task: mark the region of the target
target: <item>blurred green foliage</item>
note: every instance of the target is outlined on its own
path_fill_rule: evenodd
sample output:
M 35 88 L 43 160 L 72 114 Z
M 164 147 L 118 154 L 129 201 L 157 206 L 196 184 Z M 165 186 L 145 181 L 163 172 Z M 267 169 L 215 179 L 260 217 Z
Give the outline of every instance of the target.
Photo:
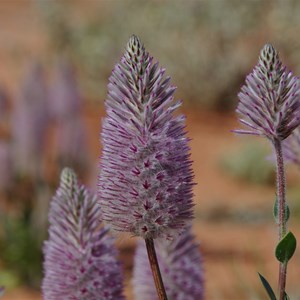
M 72 1 L 40 1 L 40 10 L 48 29 L 51 44 L 57 53 L 65 53 L 71 57 L 80 69 L 82 77 L 80 80 L 89 96 L 105 99 L 106 87 L 111 70 L 121 55 L 125 44 L 131 34 L 139 35 L 150 53 L 167 69 L 167 73 L 172 76 L 174 85 L 178 85 L 177 97 L 185 99 L 185 103 L 200 104 L 213 109 L 230 109 L 235 105 L 237 93 L 245 75 L 256 62 L 259 50 L 267 42 L 273 43 L 284 54 L 295 53 L 290 61 L 298 64 L 300 71 L 300 61 L 295 47 L 299 47 L 298 30 L 300 26 L 300 2 L 296 0 L 275 1 L 261 0 L 250 0 L 246 1 L 234 0 L 221 1 L 217 0 L 195 0 L 183 1 L 179 0 L 159 1 L 122 0 L 109 1 L 93 0 L 76 6 Z M 82 18 L 78 17 L 78 13 L 82 8 Z
M 275 176 L 275 168 L 273 163 L 267 158 L 270 156 L 270 152 L 262 145 L 258 143 L 252 142 L 254 143 L 247 143 L 237 150 L 232 152 L 226 156 L 222 157 L 220 163 L 221 167 L 227 172 L 233 176 L 238 178 L 252 183 L 261 184 L 274 184 Z
M 39 287 L 42 274 L 42 254 L 41 250 L 42 244 L 37 238 L 37 234 L 32 230 L 30 222 L 30 213 L 25 211 L 22 216 L 14 217 L 6 215 L 1 215 L 0 220 L 1 220 L 0 245 L 1 260 L 4 262 L 0 272 L 0 278 L 2 278 L 2 283 L 9 287 L 21 282 L 33 287 Z

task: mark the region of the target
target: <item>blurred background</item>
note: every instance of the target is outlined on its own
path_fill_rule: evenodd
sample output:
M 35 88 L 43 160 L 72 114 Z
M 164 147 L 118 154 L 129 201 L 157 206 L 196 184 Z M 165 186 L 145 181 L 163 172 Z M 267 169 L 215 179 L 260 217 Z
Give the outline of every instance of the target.
M 140 37 L 148 50 L 166 69 L 174 85 L 178 86 L 176 97 L 184 100 L 183 111 L 187 116 L 188 126 L 197 185 L 195 189 L 195 218 L 193 229 L 199 242 L 204 261 L 206 300 L 267 299 L 256 272 L 262 272 L 276 290 L 278 265 L 273 255 L 278 233 L 271 214 L 275 196 L 273 163 L 269 158 L 272 149 L 261 139 L 235 136 L 229 131 L 239 126 L 234 112 L 237 101 L 237 95 L 245 77 L 256 63 L 260 48 L 269 41 L 279 50 L 283 61 L 296 75 L 300 75 L 300 1 L 294 0 L 187 0 L 157 1 L 124 0 L 0 0 L 0 285 L 6 285 L 4 300 L 42 299 L 39 289 L 42 273 L 42 245 L 47 235 L 47 216 L 49 202 L 58 184 L 58 175 L 64 166 L 73 167 L 83 182 L 96 191 L 98 157 L 102 151 L 99 138 L 108 78 L 114 65 L 120 58 L 129 37 L 134 33 Z M 287 166 L 288 199 L 291 210 L 290 228 L 300 239 L 300 174 L 297 167 Z M 127 298 L 132 299 L 131 276 L 135 239 L 122 237 L 117 242 L 125 269 Z M 289 266 L 287 290 L 291 299 L 300 299 L 300 253 L 298 249 Z

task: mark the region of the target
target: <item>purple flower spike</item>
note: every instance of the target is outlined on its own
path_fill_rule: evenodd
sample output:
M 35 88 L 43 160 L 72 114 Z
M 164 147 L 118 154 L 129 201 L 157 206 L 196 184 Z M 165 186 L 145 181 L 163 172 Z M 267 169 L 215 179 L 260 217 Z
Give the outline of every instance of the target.
M 167 295 L 169 300 L 202 300 L 204 297 L 202 261 L 198 246 L 194 241 L 194 237 L 189 228 L 175 240 L 171 241 L 159 239 L 155 240 L 155 245 L 162 276 L 163 277 Z M 148 259 L 145 244 L 140 242 L 136 252 L 134 261 L 133 282 L 134 294 L 136 300 L 158 300 L 152 275 Z
M 261 51 L 258 63 L 251 74 L 247 76 L 246 83 L 242 88 L 238 96 L 240 100 L 236 111 L 243 117 L 239 121 L 251 130 L 235 130 L 236 133 L 257 135 L 266 137 L 272 141 L 277 140 L 281 141 L 288 137 L 292 132 L 300 123 L 300 88 L 299 79 L 293 76 L 291 72 L 287 71 L 286 67 L 282 65 L 277 52 L 272 45 L 266 44 Z
M 56 65 L 55 74 L 55 78 L 54 82 L 50 91 L 50 95 L 51 101 L 50 110 L 53 118 L 57 121 L 61 121 L 73 119 L 75 115 L 80 114 L 82 109 L 83 100 L 80 94 L 78 84 L 76 80 L 76 76 L 75 71 L 70 63 L 65 59 L 61 58 Z
M 60 185 L 52 201 L 49 216 L 50 227 L 49 230 L 49 239 L 45 244 L 44 250 L 45 260 L 44 265 L 45 275 L 42 287 L 45 300 L 123 300 L 122 289 L 122 278 L 120 265 L 116 259 L 116 250 L 113 245 L 113 239 L 107 235 L 108 229 L 104 227 L 99 228 L 101 215 L 96 196 L 89 193 L 84 186 L 78 185 L 76 175 L 71 169 L 65 168 L 62 172 Z
M 103 148 L 99 186 L 100 201 L 105 221 L 109 222 L 114 230 L 129 232 L 136 236 L 140 236 L 144 238 L 171 237 L 181 232 L 192 218 L 192 197 L 193 177 L 188 142 L 185 130 L 185 117 L 173 114 L 182 103 L 178 102 L 172 104 L 175 87 L 170 85 L 170 77 L 164 77 L 165 70 L 159 67 L 145 49 L 138 37 L 132 36 L 127 45 L 125 53 L 120 62 L 115 66 L 109 81 L 106 105 L 107 115 L 103 122 L 102 140 Z
M 42 66 L 38 63 L 34 63 L 30 67 L 28 74 L 21 85 L 20 94 L 17 100 L 12 116 L 12 136 L 14 163 L 14 167 L 19 174 L 32 176 L 36 178 L 41 176 L 42 163 L 41 162 L 45 148 L 47 128 L 49 124 L 48 105 L 48 91 Z

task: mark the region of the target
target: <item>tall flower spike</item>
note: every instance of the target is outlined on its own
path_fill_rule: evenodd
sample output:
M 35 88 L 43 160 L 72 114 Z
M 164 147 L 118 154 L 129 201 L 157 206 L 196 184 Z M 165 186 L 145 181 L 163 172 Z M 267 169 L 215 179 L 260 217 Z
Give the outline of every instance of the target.
M 51 104 L 49 108 L 53 119 L 57 121 L 61 122 L 65 120 L 72 120 L 74 116 L 80 114 L 82 110 L 83 103 L 83 99 L 80 94 L 79 86 L 76 80 L 76 75 L 72 66 L 67 60 L 62 58 L 56 63 L 55 70 L 55 78 L 50 91 Z
M 66 168 L 62 171 L 60 185 L 52 201 L 49 216 L 50 225 L 49 232 L 49 240 L 45 242 L 44 253 L 45 257 L 44 268 L 45 275 L 42 287 L 44 298 L 46 300 L 113 300 L 124 299 L 122 292 L 122 278 L 120 265 L 116 259 L 116 249 L 114 248 L 112 238 L 107 235 L 108 229 L 103 226 L 99 228 L 101 217 L 101 213 L 97 204 L 97 197 L 89 193 L 84 186 L 78 185 L 76 175 L 71 169 Z
M 14 167 L 18 173 L 36 178 L 41 178 L 42 166 L 41 160 L 46 146 L 46 132 L 49 124 L 48 103 L 48 91 L 42 66 L 41 64 L 35 63 L 30 66 L 29 71 L 21 86 L 20 92 L 12 117 L 12 130 L 13 156 Z
M 157 239 L 155 243 L 158 259 L 167 294 L 169 300 L 200 300 L 204 298 L 203 278 L 202 261 L 198 247 L 194 240 L 194 236 L 190 233 L 190 227 L 175 240 L 171 241 L 161 239 Z M 155 288 L 147 255 L 146 249 L 144 243 L 139 243 L 136 252 L 134 260 L 133 283 L 134 294 L 136 300 L 158 300 L 157 296 L 155 292 Z
M 240 101 L 238 105 L 237 112 L 242 115 L 240 122 L 250 128 L 250 130 L 235 130 L 236 133 L 253 134 L 267 137 L 271 141 L 275 151 L 277 172 L 276 173 L 277 193 L 278 227 L 278 238 L 280 242 L 288 231 L 286 214 L 287 212 L 286 193 L 285 174 L 282 145 L 285 139 L 287 139 L 300 124 L 300 97 L 299 93 L 300 89 L 299 79 L 292 76 L 292 72 L 287 72 L 286 67 L 283 67 L 277 52 L 272 46 L 267 44 L 262 50 L 260 55 L 258 64 L 250 75 L 247 76 L 246 83 L 239 94 Z M 286 285 L 287 267 L 287 261 L 280 260 L 278 287 L 280 300 L 284 300 L 286 294 L 285 289 Z
M 300 88 L 299 79 L 293 76 L 282 64 L 279 58 L 278 52 L 274 49 L 272 45 L 266 44 L 261 51 L 258 63 L 251 74 L 247 76 L 246 83 L 242 88 L 238 96 L 240 100 L 236 111 L 242 116 L 240 122 L 248 127 L 251 130 L 235 130 L 236 133 L 257 135 L 266 137 L 272 141 L 277 140 L 281 141 L 288 137 L 292 132 L 300 123 Z
M 61 166 L 68 165 L 75 166 L 80 169 L 87 165 L 88 160 L 86 135 L 87 134 L 84 122 L 82 116 L 83 99 L 80 94 L 79 90 L 79 86 L 76 80 L 76 75 L 72 66 L 67 60 L 61 58 L 57 63 L 55 73 L 56 75 L 50 91 L 50 97 L 51 101 L 50 110 L 52 118 L 57 122 L 57 128 L 55 136 L 55 144 L 57 151 L 56 155 Z
M 132 36 L 127 45 L 125 53 L 120 62 L 115 66 L 109 81 L 106 105 L 107 115 L 103 122 L 102 140 L 103 148 L 99 185 L 100 202 L 103 210 L 104 220 L 110 223 L 115 231 L 125 231 L 144 238 L 171 237 L 181 232 L 192 218 L 192 195 L 193 177 L 188 142 L 185 130 L 185 118 L 181 116 L 174 116 L 173 112 L 180 106 L 180 102 L 172 104 L 175 87 L 170 85 L 170 77 L 164 77 L 165 69 L 159 68 L 158 63 L 154 63 L 137 36 Z

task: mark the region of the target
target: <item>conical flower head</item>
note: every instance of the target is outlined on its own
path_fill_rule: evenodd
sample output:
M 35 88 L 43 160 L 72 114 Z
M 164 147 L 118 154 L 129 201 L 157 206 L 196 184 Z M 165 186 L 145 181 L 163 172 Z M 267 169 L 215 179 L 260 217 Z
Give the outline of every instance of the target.
M 240 122 L 248 127 L 251 130 L 235 130 L 236 133 L 249 134 L 264 136 L 272 141 L 277 140 L 281 141 L 288 137 L 300 123 L 300 86 L 299 79 L 295 77 L 282 65 L 277 52 L 272 45 L 266 44 L 261 52 L 258 63 L 251 74 L 246 77 L 246 82 L 238 96 L 240 100 L 236 111 L 242 116 Z
M 176 240 L 170 241 L 163 239 L 156 239 L 155 246 L 158 260 L 167 295 L 169 300 L 199 300 L 204 299 L 204 289 L 203 285 L 204 279 L 202 265 L 202 261 L 198 246 L 195 242 L 189 228 L 179 236 Z M 139 242 L 134 259 L 133 284 L 134 294 L 136 300 L 158 300 L 145 245 L 145 243 Z
M 45 242 L 44 253 L 45 257 L 44 268 L 45 274 L 42 287 L 44 298 L 46 300 L 113 300 L 124 299 L 122 292 L 122 278 L 120 265 L 116 259 L 116 249 L 114 248 L 112 238 L 107 235 L 108 229 L 101 225 L 101 215 L 97 201 L 97 197 L 88 192 L 86 188 L 78 184 L 75 173 L 70 169 L 67 168 L 62 171 L 60 185 L 52 201 L 49 216 L 50 227 L 49 230 L 49 240 Z
M 106 102 L 107 115 L 103 122 L 102 140 L 103 148 L 99 185 L 99 191 L 104 220 L 110 223 L 115 231 L 125 231 L 144 238 L 171 237 L 183 230 L 192 217 L 192 195 L 193 177 L 188 142 L 185 131 L 185 118 L 181 116 L 174 116 L 174 112 L 180 105 L 180 101 L 172 105 L 175 88 L 170 85 L 170 78 L 164 76 L 165 70 L 159 67 L 148 54 L 141 42 L 136 36 L 132 36 L 129 41 L 124 55 L 113 70 L 108 87 L 108 96 Z

